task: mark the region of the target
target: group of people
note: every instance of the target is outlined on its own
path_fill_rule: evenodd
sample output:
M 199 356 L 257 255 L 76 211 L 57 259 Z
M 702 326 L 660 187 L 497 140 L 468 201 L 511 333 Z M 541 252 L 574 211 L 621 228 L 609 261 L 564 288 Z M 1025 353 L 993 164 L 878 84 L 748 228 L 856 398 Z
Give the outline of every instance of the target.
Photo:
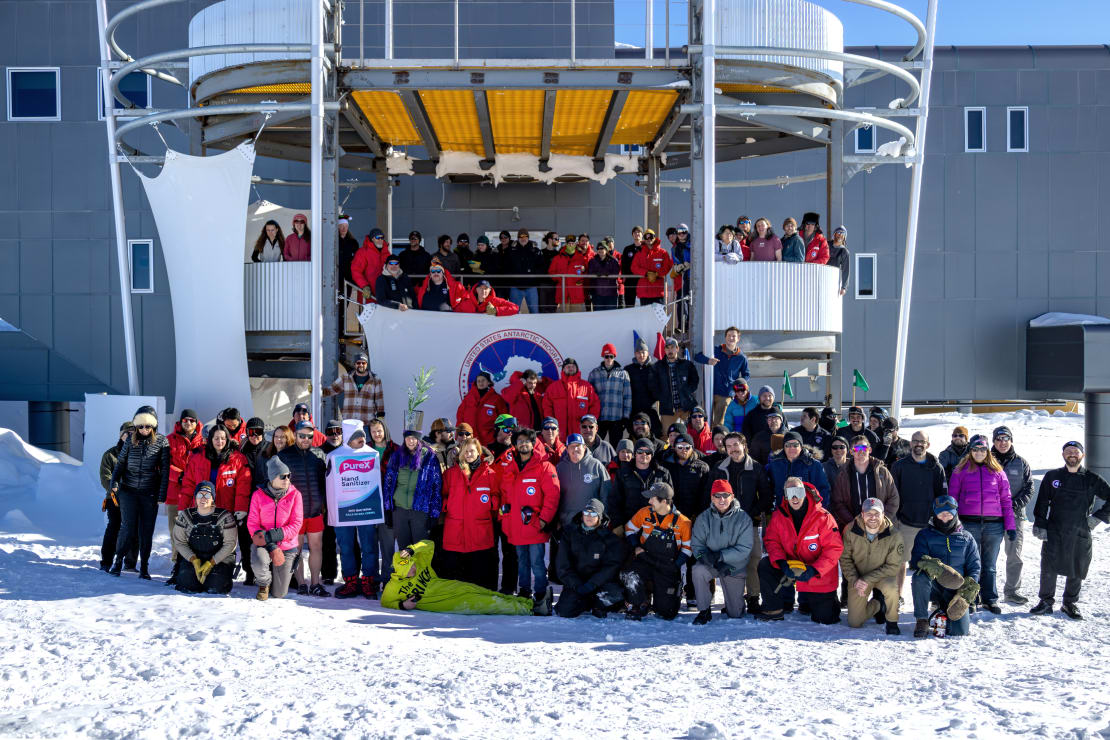
M 585 380 L 574 358 L 566 358 L 557 381 L 522 372 L 499 394 L 487 374 L 478 375 L 452 420 L 437 419 L 427 434 L 408 428 L 396 443 L 384 418 L 384 392 L 365 355 L 325 392 L 343 394 L 343 418 L 317 428 L 303 403 L 267 440 L 264 422 L 225 408 L 205 434 L 197 414 L 185 408 L 169 436 L 160 435 L 154 410 L 144 406 L 120 430 L 120 442 L 104 454 L 101 469 L 108 518 L 101 567 L 114 576 L 133 566 L 146 579 L 159 502 L 166 504 L 174 563 L 169 582 L 182 591 L 227 594 L 241 570 L 261 600 L 285 596 L 290 587 L 313 597 L 379 598 L 385 607 L 471 613 L 648 616 L 675 619 L 684 595 L 698 625 L 711 621 L 714 591 L 721 588 L 726 616 L 778 621 L 795 609 L 824 625 L 839 622 L 843 609 L 852 628 L 874 619 L 895 635 L 904 580 L 910 573 L 915 636 L 925 637 L 941 613 L 951 635 L 966 634 L 975 608 L 1000 613 L 1000 600 L 1021 606 L 1022 524 L 1034 492 L 1031 471 L 1004 425 L 988 438 L 957 426 L 947 449 L 934 457 L 925 431 L 899 439 L 897 422 L 875 407 L 867 425 L 861 408 L 851 407 L 844 425 L 833 408 L 807 408 L 788 432 L 771 388 L 750 397 L 734 328 L 711 356 L 698 354 L 733 392 L 708 414 L 693 400 L 698 375 L 672 339 L 658 362 L 639 344 L 634 362 L 622 368 L 610 343 Z M 1062 612 L 1080 620 L 1077 601 L 1091 558 L 1090 529 L 1110 519 L 1109 487 L 1100 476 L 1082 467 L 1083 444 L 1069 441 L 1063 450 L 1064 466 L 1045 475 L 1033 508 L 1033 535 L 1042 540 L 1040 587 L 1033 615 L 1053 611 L 1058 576 L 1065 576 Z M 333 526 L 327 520 L 328 473 L 335 453 L 371 449 L 381 462 L 384 521 L 375 525 Z M 1005 548 L 1005 584 L 1000 595 L 995 565 Z M 551 584 L 562 585 L 556 604 Z

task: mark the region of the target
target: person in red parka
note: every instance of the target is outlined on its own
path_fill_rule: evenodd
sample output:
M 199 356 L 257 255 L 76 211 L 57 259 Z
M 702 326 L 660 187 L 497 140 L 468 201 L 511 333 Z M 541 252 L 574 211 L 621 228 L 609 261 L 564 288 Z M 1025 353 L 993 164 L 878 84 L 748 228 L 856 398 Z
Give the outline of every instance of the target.
M 773 514 L 764 534 L 765 557 L 758 564 L 762 610 L 755 617 L 765 621 L 782 621 L 785 606 L 792 610 L 795 587 L 799 593 L 799 608 L 808 608 L 812 621 L 824 624 L 840 622 L 840 609 L 837 593 L 839 585 L 839 559 L 843 550 L 843 542 L 833 515 L 822 506 L 821 496 L 816 487 L 794 476 L 785 480 L 783 500 Z
M 483 371 L 479 373 L 465 395 L 457 410 L 456 425 L 463 423 L 469 424 L 480 442 L 487 447 L 497 439 L 494 423 L 498 416 L 508 413 L 508 403 L 492 388 L 492 378 L 488 372 Z
M 659 241 L 654 241 L 650 245 L 645 241 L 640 251 L 634 257 L 632 261 L 632 272 L 645 277 L 638 282 L 637 295 L 642 305 L 662 302 L 665 294 L 665 278 L 671 271 L 673 267 L 673 260 L 666 250 L 661 247 Z
M 504 469 L 500 485 L 502 525 L 508 540 L 516 549 L 518 568 L 518 596 L 533 596 L 540 600 L 548 590 L 547 568 L 544 562 L 545 545 L 550 538 L 549 524 L 553 523 L 557 514 L 560 497 L 560 485 L 553 463 L 534 453 L 536 434 L 532 429 L 518 429 L 513 436 L 515 451 L 514 459 Z
M 600 400 L 593 386 L 581 376 L 577 363 L 574 359 L 569 357 L 564 359 L 561 378 L 548 386 L 544 394 L 543 408 L 545 417 L 552 417 L 557 421 L 559 429 L 573 431 L 579 429 L 581 418 L 587 415 L 592 415 L 596 417 L 600 414 Z
M 542 421 L 542 425 L 538 435 L 534 451 L 541 454 L 553 464 L 558 464 L 566 448 L 565 444 L 560 438 L 561 432 L 557 420 L 553 417 L 545 417 Z
M 230 407 L 220 411 L 216 418 L 216 426 L 221 426 L 227 430 L 233 447 L 238 450 L 241 447 L 246 436 L 246 429 L 245 420 L 242 418 L 238 409 L 234 407 Z
M 387 259 L 392 253 L 381 229 L 376 228 L 371 230 L 356 253 L 351 268 L 353 281 L 362 291 L 363 301 L 370 301 L 378 277 L 381 275 Z
M 544 390 L 551 382 L 548 378 L 539 376 L 534 370 L 529 369 L 523 372 L 515 371 L 510 378 L 510 383 L 501 394 L 509 406 L 509 413 L 516 418 L 520 426 L 535 429 L 540 428 L 544 417 L 543 406 Z
M 488 280 L 482 280 L 467 292 L 467 298 L 455 308 L 456 312 L 482 313 L 494 316 L 510 316 L 519 313 L 519 306 L 511 301 L 498 297 Z
M 443 508 L 444 522 L 442 555 L 443 565 L 440 573 L 443 577 L 472 583 L 496 591 L 498 578 L 498 560 L 494 524 L 500 504 L 500 494 L 497 471 L 482 456 L 481 443 L 473 437 L 469 437 L 460 443 L 457 463 L 446 471 L 443 478 L 444 503 Z
M 297 425 L 303 421 L 313 422 L 308 405 L 304 403 L 299 403 L 295 405 L 291 422 L 288 424 L 288 428 L 295 438 Z M 327 437 L 317 429 L 314 428 L 312 446 L 315 447 L 320 447 L 327 441 Z
M 205 438 L 200 427 L 197 412 L 187 408 L 182 411 L 173 433 L 167 436 L 170 452 L 170 472 L 167 491 L 166 510 L 169 523 L 170 536 L 172 540 L 179 500 L 182 493 L 181 486 L 189 454 L 205 445 Z M 191 490 L 186 496 L 189 508 L 194 506 Z M 172 558 L 176 562 L 176 548 L 175 547 Z
M 583 247 L 568 241 L 564 248 L 552 259 L 547 273 L 554 276 L 563 275 L 586 275 L 590 259 L 594 256 L 592 247 L 588 243 Z M 585 310 L 585 279 L 552 277 L 556 286 L 555 291 L 557 310 L 561 312 L 580 312 Z
M 803 230 L 801 236 L 806 245 L 805 262 L 819 264 L 827 264 L 829 257 L 829 248 L 828 243 L 820 227 L 819 220 L 819 214 L 810 211 L 803 216 Z
M 453 311 L 466 312 L 465 304 L 471 300 L 469 291 L 457 280 L 450 273 L 437 259 L 433 258 L 428 274 L 420 286 L 416 288 L 417 298 L 417 307 L 423 310 Z

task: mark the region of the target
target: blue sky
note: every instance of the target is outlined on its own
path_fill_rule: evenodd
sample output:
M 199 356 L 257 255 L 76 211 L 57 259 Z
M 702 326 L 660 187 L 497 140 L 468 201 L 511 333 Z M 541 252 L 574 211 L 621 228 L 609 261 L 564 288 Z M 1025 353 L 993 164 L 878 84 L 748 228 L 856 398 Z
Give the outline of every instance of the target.
M 936 38 L 938 45 L 1002 45 L 1101 44 L 1110 43 L 1110 0 L 980 0 L 940 0 Z M 908 44 L 912 39 L 912 30 L 902 21 L 884 12 L 840 0 L 811 0 L 835 13 L 845 25 L 845 44 L 849 46 L 880 44 Z M 644 0 L 615 0 L 617 41 L 643 46 Z M 655 0 L 655 45 L 663 46 L 663 19 L 666 0 Z M 685 36 L 685 27 L 677 28 L 680 13 L 684 27 L 685 2 L 672 2 L 672 34 Z M 894 0 L 924 20 L 927 4 L 926 0 Z

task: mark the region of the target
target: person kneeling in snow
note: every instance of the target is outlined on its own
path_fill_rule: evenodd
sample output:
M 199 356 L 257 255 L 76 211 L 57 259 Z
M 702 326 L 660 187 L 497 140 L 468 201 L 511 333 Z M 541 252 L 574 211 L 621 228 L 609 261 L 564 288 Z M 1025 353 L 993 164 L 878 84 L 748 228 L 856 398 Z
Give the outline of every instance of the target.
M 556 571 L 563 586 L 555 611 L 560 616 L 573 619 L 589 609 L 594 617 L 604 618 L 608 612 L 620 607 L 622 600 L 622 589 L 618 578 L 623 552 L 622 541 L 613 533 L 603 503 L 594 497 L 562 529 L 558 548 Z
M 729 480 L 714 480 L 711 487 L 711 506 L 697 517 L 692 527 L 692 552 L 696 562 L 692 569 L 692 578 L 697 602 L 698 614 L 692 622 L 697 625 L 707 624 L 712 619 L 711 610 L 712 594 L 710 588 L 713 579 L 718 579 L 724 593 L 726 614 L 731 618 L 741 618 L 745 610 L 744 595 L 747 569 L 753 545 L 752 520 L 736 500 Z
M 848 585 L 847 598 L 848 623 L 851 628 L 861 627 L 873 615 L 878 623 L 885 623 L 887 635 L 900 635 L 898 624 L 898 576 L 902 571 L 905 560 L 905 545 L 901 534 L 884 514 L 884 502 L 872 496 L 862 502 L 860 514 L 847 524 L 843 535 L 844 549 L 840 559 L 841 570 Z
M 303 504 L 301 493 L 291 483 L 290 468 L 276 455 L 266 463 L 267 483 L 252 494 L 247 522 L 248 531 L 252 533 L 252 561 L 258 586 L 257 600 L 264 601 L 271 597 L 282 598 L 287 594 L 292 574 L 293 563 L 303 522 Z
M 524 615 L 551 616 L 550 590 L 543 600 L 535 602 L 530 598 L 506 595 L 473 584 L 438 577 L 431 565 L 434 552 L 434 543 L 430 540 L 422 540 L 394 554 L 392 563 L 393 572 L 381 595 L 381 606 L 388 608 L 474 615 Z
M 763 608 L 755 617 L 766 622 L 783 620 L 784 604 L 792 604 L 796 582 L 798 592 L 805 594 L 812 621 L 823 624 L 833 624 L 840 621 L 837 593 L 839 583 L 838 564 L 844 547 L 834 516 L 822 506 L 820 494 L 815 486 L 796 477 L 789 477 L 784 483 L 784 496 L 766 529 L 764 541 L 767 556 L 760 561 L 758 568 Z
M 981 572 L 981 560 L 978 546 L 973 536 L 963 528 L 958 517 L 956 500 L 950 496 L 943 496 L 935 500 L 929 526 L 919 532 L 914 541 L 909 567 L 915 573 L 911 582 L 915 620 L 914 638 L 923 638 L 928 634 L 930 600 L 946 612 L 948 636 L 961 636 L 969 634 L 968 604 L 973 604 L 978 593 L 978 582 Z
M 232 583 L 232 570 L 235 560 L 234 554 L 237 541 L 237 523 L 233 514 L 227 510 L 214 507 L 215 489 L 212 481 L 204 480 L 197 484 L 194 495 L 195 507 L 178 511 L 172 535 L 174 549 L 180 558 L 175 590 L 193 593 L 230 594 Z
M 677 616 L 681 598 L 681 572 L 691 554 L 691 521 L 673 506 L 674 490 L 668 483 L 658 481 L 641 494 L 648 500 L 648 505 L 640 509 L 625 526 L 626 541 L 633 552 L 630 567 L 622 573 L 621 578 L 626 590 L 626 600 L 629 604 L 627 618 L 638 621 L 647 615 L 650 595 L 653 609 L 662 619 L 671 620 Z

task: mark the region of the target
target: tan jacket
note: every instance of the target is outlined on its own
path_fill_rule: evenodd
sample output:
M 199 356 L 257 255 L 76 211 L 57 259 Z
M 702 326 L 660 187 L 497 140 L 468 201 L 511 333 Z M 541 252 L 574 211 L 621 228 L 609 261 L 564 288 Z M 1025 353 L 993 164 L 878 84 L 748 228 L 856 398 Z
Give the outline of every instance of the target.
M 905 546 L 901 533 L 894 528 L 889 517 L 884 517 L 878 533 L 873 541 L 868 539 L 861 517 L 857 517 L 849 526 L 843 529 L 844 548 L 840 560 L 840 565 L 845 579 L 850 586 L 861 579 L 873 587 L 885 579 L 896 577 L 906 560 Z
M 846 529 L 861 510 L 862 501 L 856 500 L 852 490 L 851 477 L 856 474 L 855 463 L 850 458 L 832 485 L 832 491 L 829 509 L 835 518 L 841 530 Z M 869 473 L 874 472 L 876 490 L 870 494 L 883 502 L 885 516 L 893 522 L 899 509 L 900 497 L 891 473 L 884 463 L 872 456 L 869 463 Z

